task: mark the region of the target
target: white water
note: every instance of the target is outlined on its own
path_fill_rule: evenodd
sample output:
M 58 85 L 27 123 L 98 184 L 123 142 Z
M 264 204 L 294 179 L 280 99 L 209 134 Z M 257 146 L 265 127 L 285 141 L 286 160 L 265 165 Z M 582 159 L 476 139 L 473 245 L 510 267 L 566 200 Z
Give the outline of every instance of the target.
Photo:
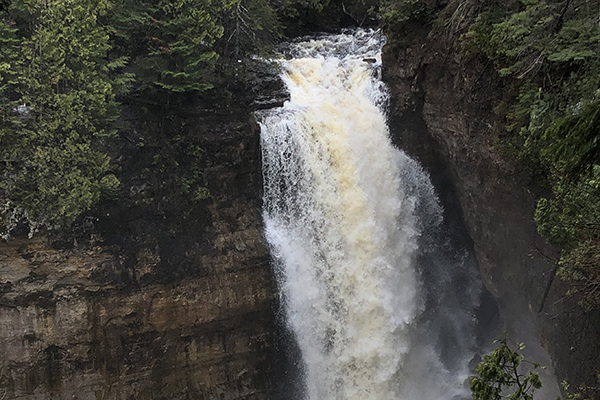
M 444 315 L 446 306 L 438 304 L 436 311 L 428 313 L 430 299 L 417 264 L 417 255 L 424 253 L 422 235 L 441 222 L 442 212 L 428 177 L 416 163 L 391 144 L 384 109 L 388 99 L 385 88 L 377 76 L 382 38 L 374 32 L 359 31 L 352 34 L 330 36 L 290 45 L 288 52 L 292 58 L 281 62 L 283 78 L 291 93 L 291 99 L 284 107 L 260 114 L 265 189 L 264 198 L 264 217 L 267 237 L 276 265 L 287 321 L 301 352 L 304 377 L 304 393 L 293 393 L 296 399 L 323 400 L 358 400 L 381 399 L 433 400 L 468 397 L 464 383 L 472 339 L 468 330 L 472 317 L 469 311 L 456 311 L 457 317 Z M 456 336 L 466 336 L 451 341 L 452 370 L 441 360 L 442 336 L 451 331 Z M 445 317 L 455 329 L 436 328 Z M 445 303 L 441 295 L 434 303 Z

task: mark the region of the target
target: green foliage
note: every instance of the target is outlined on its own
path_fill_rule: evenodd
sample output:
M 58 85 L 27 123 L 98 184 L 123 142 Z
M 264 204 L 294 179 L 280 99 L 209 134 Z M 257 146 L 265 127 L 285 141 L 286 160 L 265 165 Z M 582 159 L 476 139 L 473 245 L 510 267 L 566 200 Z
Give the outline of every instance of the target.
M 133 95 L 166 107 L 174 100 L 181 101 L 186 94 L 196 94 L 213 88 L 216 81 L 216 66 L 219 58 L 221 66 L 236 67 L 238 60 L 246 58 L 252 54 L 266 53 L 273 41 L 281 36 L 281 28 L 277 14 L 269 0 L 191 0 L 169 1 L 117 0 L 115 11 L 108 21 L 115 28 L 112 56 L 118 59 L 136 59 L 129 69 L 135 78 L 132 82 Z
M 433 7 L 423 0 L 384 0 L 381 5 L 383 18 L 386 26 L 386 30 L 391 38 L 402 36 L 406 34 L 410 23 L 416 23 L 420 25 L 427 25 L 433 18 L 435 11 Z
M 223 52 L 225 56 L 238 60 L 246 57 L 250 54 L 257 54 L 268 53 L 270 45 L 272 45 L 274 40 L 282 37 L 282 28 L 275 9 L 271 5 L 270 0 L 236 0 L 231 5 L 224 13 L 223 17 L 223 21 L 226 33 L 223 42 Z
M 91 209 L 103 199 L 117 200 L 120 182 L 112 172 L 111 161 L 107 154 L 118 125 L 119 101 L 160 116 L 147 118 L 156 123 L 169 125 L 181 105 L 205 96 L 203 101 L 218 101 L 216 96 L 201 94 L 220 84 L 223 98 L 229 98 L 227 88 L 239 88 L 244 75 L 244 61 L 256 54 L 265 56 L 273 43 L 282 36 L 282 19 L 291 15 L 320 15 L 321 21 L 336 24 L 344 15 L 356 19 L 377 8 L 379 0 L 107 0 L 0 0 L 0 213 L 5 219 L 0 231 L 5 237 L 11 228 L 26 219 L 31 229 L 67 227 L 81 214 Z M 197 203 L 211 195 L 203 186 L 203 172 L 197 159 L 203 154 L 198 139 L 183 133 L 174 137 L 153 138 L 148 144 L 156 148 L 155 168 L 169 170 L 176 177 L 168 182 L 174 191 Z
M 559 63 L 580 65 L 584 62 L 598 61 L 597 51 L 592 50 L 598 43 L 600 31 L 594 15 L 586 1 L 568 0 L 556 1 L 522 0 L 503 3 L 489 2 L 483 3 L 483 7 L 475 22 L 463 37 L 465 49 L 470 52 L 482 54 L 495 63 L 501 76 L 513 76 L 521 79 L 534 76 L 549 62 L 551 67 L 556 67 Z
M 212 46 L 216 40 L 223 35 L 223 27 L 219 25 L 215 15 L 216 7 L 211 0 L 180 0 L 178 1 L 161 1 L 155 10 L 151 19 L 148 43 L 151 50 L 145 65 L 153 83 L 163 88 L 174 92 L 195 91 L 202 91 L 213 87 L 206 75 L 213 69 L 213 63 L 217 55 Z
M 552 190 L 552 197 L 548 199 L 544 198 L 539 201 L 535 216 L 539 232 L 552 243 L 563 250 L 559 263 L 558 275 L 563 279 L 571 282 L 570 293 L 578 293 L 580 297 L 580 304 L 587 308 L 600 307 L 600 120 L 600 104 L 593 103 L 582 107 L 580 111 L 568 116 L 554 119 L 539 140 L 539 157 L 543 165 L 549 172 L 549 179 Z
M 119 0 L 114 15 L 110 21 L 118 35 L 115 39 L 116 54 L 136 55 L 136 61 L 132 69 L 136 77 L 136 88 L 140 94 L 150 96 L 159 89 L 163 89 L 167 92 L 199 92 L 212 88 L 211 77 L 217 55 L 213 46 L 216 40 L 222 36 L 224 31 L 217 18 L 217 13 L 230 5 L 214 2 L 210 0 L 181 0 L 175 1 L 157 0 L 153 1 L 129 0 Z
M 499 75 L 506 78 L 508 86 L 519 95 L 508 100 L 507 129 L 511 134 L 509 141 L 517 156 L 552 191 L 552 196 L 539 202 L 536 214 L 539 232 L 563 251 L 560 261 L 559 276 L 572 282 L 572 293 L 579 292 L 585 306 L 599 306 L 597 285 L 600 260 L 597 243 L 600 233 L 597 217 L 599 213 L 598 166 L 600 162 L 600 86 L 600 29 L 597 11 L 586 0 L 522 0 L 505 3 L 489 1 L 482 4 L 478 18 L 463 37 L 465 53 L 470 56 L 483 56 L 495 65 Z
M 102 199 L 117 199 L 120 182 L 111 172 L 110 159 L 104 150 L 115 133 L 114 123 L 118 116 L 117 96 L 128 101 L 140 99 L 167 109 L 171 100 L 184 94 L 202 92 L 213 87 L 214 64 L 218 57 L 216 43 L 225 33 L 224 22 L 231 23 L 234 10 L 245 10 L 242 19 L 256 39 L 255 49 L 259 47 L 258 31 L 274 32 L 277 19 L 267 0 L 152 0 L 17 0 L 0 17 L 0 154 L 1 168 L 0 197 L 4 219 L 3 235 L 23 217 L 34 231 L 37 227 L 53 228 L 69 226 L 80 214 L 90 209 Z M 177 186 L 197 202 L 209 195 L 198 183 L 201 170 L 177 172 Z M 251 45 L 239 34 L 236 39 L 241 47 Z M 176 144 L 183 149 L 196 149 L 188 142 Z
M 470 387 L 474 400 L 499 400 L 505 398 L 513 400 L 533 400 L 533 394 L 536 389 L 540 389 L 542 387 L 538 372 L 532 371 L 523 374 L 521 365 L 525 361 L 524 356 L 519 352 L 524 349 L 524 344 L 518 344 L 514 350 L 507 345 L 506 339 L 499 340 L 499 346 L 480 362 L 476 369 L 476 376 L 470 377 L 469 382 Z M 534 370 L 542 367 L 538 364 L 532 364 Z
M 583 384 L 576 388 L 573 388 L 565 381 L 562 382 L 563 391 L 566 395 L 564 399 L 567 400 L 594 400 L 599 398 L 600 392 L 600 386 L 596 386 L 594 387 Z M 596 378 L 599 385 L 600 385 L 600 373 L 597 373 Z
M 520 352 L 526 347 L 520 342 L 513 351 L 507 344 L 507 340 L 498 340 L 499 346 L 489 354 L 485 356 L 483 361 L 479 363 L 476 369 L 476 376 L 470 376 L 469 384 L 474 400 L 500 400 L 506 398 L 512 400 L 533 400 L 535 390 L 540 389 L 542 385 L 539 375 L 535 370 L 546 368 L 536 363 L 526 360 Z M 592 400 L 597 399 L 600 392 L 600 387 L 582 384 L 575 390 L 564 380 L 563 385 L 564 400 Z M 529 372 L 523 371 L 523 363 L 530 364 Z M 600 373 L 597 373 L 597 379 L 600 384 Z M 560 396 L 557 400 L 561 400 Z
M 17 75 L 17 69 L 16 67 L 19 62 L 19 46 L 20 42 L 17 36 L 18 29 L 14 28 L 14 21 L 6 20 L 0 20 L 0 96 L 5 95 L 9 89 L 9 84 L 13 83 Z M 4 121 L 7 109 L 3 108 L 0 111 L 0 116 Z
M 575 174 L 576 180 L 558 173 L 553 175 L 553 195 L 551 199 L 544 198 L 539 201 L 535 216 L 539 232 L 554 244 L 563 249 L 557 274 L 563 279 L 571 282 L 570 293 L 579 293 L 581 305 L 587 308 L 595 308 L 600 306 L 600 166 L 595 165 L 593 169 L 584 174 Z
M 109 49 L 107 29 L 97 23 L 99 17 L 110 11 L 111 3 L 106 0 L 45 0 L 20 3 L 11 11 L 26 16 L 29 23 L 18 31 L 9 27 L 15 23 L 4 17 L 0 30 L 1 42 L 10 44 L 1 51 L 2 99 L 2 118 L 0 128 L 0 151 L 4 165 L 0 186 L 7 214 L 14 214 L 13 208 L 23 209 L 32 226 L 54 227 L 69 224 L 82 212 L 90 209 L 105 191 L 113 191 L 119 182 L 110 174 L 109 157 L 98 149 L 99 144 L 115 133 L 109 127 L 119 114 L 108 72 L 109 67 L 105 57 Z M 21 53 L 14 54 L 17 47 Z
M 598 240 L 590 239 L 581 243 L 576 247 L 570 251 L 566 252 L 561 259 L 560 263 L 560 267 L 557 273 L 559 277 L 572 283 L 572 288 L 569 293 L 581 293 L 580 305 L 587 309 L 592 309 L 597 308 L 600 304 L 600 273 L 597 268 L 600 263 L 600 244 Z
M 564 117 L 554 119 L 542 137 L 543 145 L 540 154 L 545 163 L 555 169 L 560 173 L 569 175 L 586 174 L 595 168 L 600 160 L 600 103 L 593 103 L 585 106 L 578 112 Z

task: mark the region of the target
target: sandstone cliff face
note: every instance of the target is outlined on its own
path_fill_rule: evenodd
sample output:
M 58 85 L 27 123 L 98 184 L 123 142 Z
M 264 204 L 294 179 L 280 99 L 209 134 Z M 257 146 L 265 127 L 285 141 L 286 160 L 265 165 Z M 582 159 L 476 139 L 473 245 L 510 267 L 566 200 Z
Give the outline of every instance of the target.
M 181 112 L 168 118 L 152 115 L 139 119 L 141 106 L 129 106 L 124 109 L 124 127 L 113 155 L 123 187 L 119 201 L 105 201 L 99 213 L 87 215 L 72 233 L 38 234 L 32 240 L 20 236 L 0 245 L 0 399 L 266 399 L 269 393 L 274 313 L 274 289 L 262 227 L 260 207 L 261 179 L 258 128 L 251 114 L 252 99 L 237 99 L 219 107 L 188 104 Z M 161 148 L 162 138 L 184 134 L 203 150 L 199 160 L 171 159 L 182 170 L 200 166 L 204 183 L 212 197 L 190 201 L 169 182 L 178 178 L 156 160 L 169 148 Z M 260 107 L 270 106 L 268 99 L 260 98 Z
M 575 383 L 587 380 L 599 366 L 599 330 L 593 316 L 576 307 L 574 299 L 567 298 L 564 283 L 553 279 L 556 253 L 536 232 L 533 213 L 540 190 L 493 148 L 503 124 L 494 110 L 506 92 L 503 84 L 490 65 L 460 55 L 459 37 L 471 15 L 471 9 L 455 14 L 457 7 L 466 5 L 454 0 L 443 7 L 441 16 L 451 23 L 437 29 L 415 25 L 407 28 L 408 34 L 397 43 L 386 47 L 384 57 L 384 78 L 393 94 L 390 115 L 392 135 L 406 151 L 420 160 L 431 173 L 438 190 L 450 208 L 459 210 L 455 218 L 463 221 L 473 244 L 485 285 L 498 302 L 505 331 L 517 340 L 531 345 L 537 340 L 528 333 L 533 332 L 552 356 L 560 380 L 566 378 Z M 552 361 L 534 353 L 540 363 L 549 365 Z M 465 19 L 449 17 L 457 14 Z

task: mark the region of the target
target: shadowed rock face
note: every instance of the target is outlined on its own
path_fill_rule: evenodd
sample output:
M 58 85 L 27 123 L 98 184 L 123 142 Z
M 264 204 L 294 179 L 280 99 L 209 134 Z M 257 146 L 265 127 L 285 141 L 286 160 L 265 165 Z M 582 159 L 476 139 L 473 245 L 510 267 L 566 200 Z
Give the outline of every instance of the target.
M 2 356 L 1 389 L 7 398 L 79 398 L 84 399 L 171 398 L 200 398 L 204 395 L 222 394 L 227 399 L 255 397 L 263 399 L 267 369 L 266 354 L 271 342 L 269 328 L 271 302 L 270 277 L 266 265 L 257 265 L 185 280 L 177 284 L 164 285 L 156 284 L 130 290 L 119 290 L 108 284 L 99 284 L 91 278 L 95 269 L 115 262 L 114 256 L 101 247 L 64 252 L 49 249 L 45 238 L 30 240 L 15 240 L 2 248 L 2 276 L 14 284 L 5 284 L 0 307 L 0 352 Z M 248 245 L 246 251 L 256 253 L 262 251 L 255 243 Z M 140 263 L 140 268 L 149 268 L 147 255 Z M 238 265 L 243 265 L 248 257 L 241 253 Z M 207 254 L 205 261 L 220 262 Z M 30 261 L 23 257 L 32 254 Z
M 576 300 L 566 296 L 566 287 L 558 279 L 552 280 L 557 252 L 538 235 L 533 217 L 536 200 L 544 192 L 493 149 L 504 124 L 494 110 L 507 92 L 491 65 L 461 56 L 459 38 L 464 26 L 449 25 L 435 31 L 428 27 L 414 25 L 407 28 L 409 34 L 384 50 L 383 77 L 391 89 L 390 123 L 393 137 L 408 153 L 418 158 L 430 172 L 451 219 L 465 224 L 466 234 L 472 241 L 485 284 L 498 303 L 504 331 L 517 341 L 526 343 L 531 349 L 537 341 L 551 354 L 553 360 L 541 358 L 540 352 L 528 355 L 543 365 L 555 365 L 559 380 L 567 379 L 574 385 L 593 377 L 593 372 L 600 367 L 598 358 L 600 329 L 597 315 L 586 313 L 575 305 Z M 439 7 L 448 21 L 461 2 L 452 1 Z M 462 24 L 473 18 L 472 10 L 467 12 Z
M 271 352 L 273 339 L 274 291 L 268 252 L 263 236 L 260 203 L 262 185 L 258 127 L 251 114 L 254 100 L 234 91 L 228 101 L 196 99 L 170 115 L 150 112 L 141 105 L 124 106 L 121 133 L 111 152 L 122 187 L 119 201 L 105 201 L 98 212 L 83 217 L 71 232 L 37 234 L 33 239 L 18 236 L 0 245 L 0 399 L 266 399 L 271 385 Z M 211 192 L 209 198 L 192 199 L 191 190 L 180 190 L 180 176 L 194 167 L 202 171 L 196 179 Z M 177 144 L 178 135 L 185 137 L 185 143 L 201 149 L 192 154 Z M 270 80 L 267 86 L 280 88 L 268 73 L 262 73 Z M 271 104 L 282 102 L 285 96 L 278 92 Z M 260 106 L 270 102 L 262 92 Z M 194 188 L 198 181 L 183 181 Z

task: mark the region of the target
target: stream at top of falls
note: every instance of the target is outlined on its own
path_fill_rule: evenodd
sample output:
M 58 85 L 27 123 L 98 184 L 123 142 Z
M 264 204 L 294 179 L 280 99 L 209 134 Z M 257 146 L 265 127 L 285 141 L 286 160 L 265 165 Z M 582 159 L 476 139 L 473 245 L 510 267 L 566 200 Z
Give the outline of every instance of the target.
M 443 212 L 428 175 L 414 160 L 392 145 L 386 119 L 387 91 L 379 76 L 383 36 L 376 31 L 358 30 L 342 34 L 317 37 L 291 43 L 286 51 L 287 59 L 278 61 L 291 98 L 283 107 L 259 112 L 264 180 L 264 222 L 281 296 L 286 325 L 299 349 L 298 390 L 287 398 L 313 400 L 422 400 L 470 398 L 467 381 L 469 362 L 477 350 L 476 317 L 482 289 L 472 257 L 468 252 L 449 244 L 442 228 Z

